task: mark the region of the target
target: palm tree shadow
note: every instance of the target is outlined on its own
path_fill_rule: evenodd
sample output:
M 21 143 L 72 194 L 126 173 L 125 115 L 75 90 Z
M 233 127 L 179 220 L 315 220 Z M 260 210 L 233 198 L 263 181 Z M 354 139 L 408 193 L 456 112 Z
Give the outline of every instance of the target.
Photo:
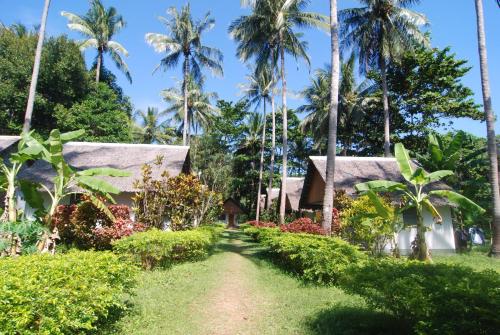
M 307 322 L 307 326 L 312 334 L 323 335 L 337 334 L 348 335 L 397 335 L 412 334 L 411 328 L 404 322 L 388 314 L 367 308 L 359 307 L 343 306 L 339 305 L 328 309 L 323 310 L 310 317 Z

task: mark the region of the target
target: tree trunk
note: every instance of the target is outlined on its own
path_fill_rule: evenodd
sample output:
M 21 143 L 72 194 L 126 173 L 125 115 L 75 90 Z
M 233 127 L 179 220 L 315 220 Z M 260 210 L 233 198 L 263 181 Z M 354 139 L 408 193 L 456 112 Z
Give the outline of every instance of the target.
M 268 188 L 267 193 L 267 209 L 270 209 L 271 205 L 271 196 L 273 185 L 274 169 L 275 153 L 276 141 L 276 137 L 275 106 L 275 99 L 273 94 L 271 97 L 272 120 L 272 143 L 271 148 L 270 167 L 270 171 Z
M 34 64 L 27 105 L 23 127 L 23 133 L 28 133 L 31 127 L 31 123 L 34 106 L 37 85 L 43 45 L 48 14 L 50 4 L 50 0 L 45 0 L 40 29 L 39 32 L 38 41 L 35 56 Z
M 264 98 L 263 124 L 262 137 L 260 155 L 260 161 L 259 178 L 258 189 L 257 200 L 256 217 L 256 221 L 259 222 L 260 218 L 260 206 L 261 200 L 262 186 L 264 158 L 265 141 L 266 135 L 266 101 Z
M 188 145 L 188 140 L 187 140 L 189 124 L 188 121 L 188 86 L 189 64 L 189 56 L 185 56 L 183 73 L 184 77 L 183 83 L 184 105 L 184 117 L 183 138 L 183 144 L 184 146 Z
M 416 212 L 417 225 L 416 244 L 417 249 L 415 257 L 420 261 L 430 261 L 431 259 L 428 250 L 426 242 L 425 235 L 426 230 L 423 217 L 422 208 L 417 205 Z
M 492 244 L 490 254 L 495 257 L 500 257 L 500 195 L 499 186 L 498 163 L 498 157 L 495 132 L 495 117 L 492 108 L 492 101 L 490 91 L 489 75 L 488 66 L 484 20 L 483 5 L 482 0 L 475 0 L 477 19 L 478 43 L 478 47 L 480 60 L 481 80 L 486 123 L 487 129 L 488 152 L 490 164 L 490 182 L 492 191 L 493 213 L 492 236 Z
M 97 61 L 96 66 L 96 74 L 95 81 L 96 79 L 96 84 L 98 84 L 100 80 L 100 76 L 103 62 L 103 52 L 100 46 L 98 49 Z
M 284 225 L 285 221 L 285 208 L 286 204 L 287 182 L 287 153 L 288 149 L 287 118 L 287 96 L 286 98 L 287 90 L 286 85 L 287 87 L 285 72 L 285 57 L 282 37 L 280 34 L 280 41 L 281 49 L 280 47 L 281 69 L 282 91 L 282 106 L 283 128 L 283 157 L 282 172 L 281 193 L 280 197 L 279 218 L 279 223 Z
M 14 224 L 17 220 L 17 212 L 15 194 L 15 179 L 16 175 L 15 173 L 16 167 L 15 165 L 12 169 L 12 173 L 7 174 L 8 180 L 8 185 L 6 193 L 6 199 L 8 215 L 8 221 Z
M 384 157 L 391 157 L 390 130 L 390 118 L 389 109 L 388 94 L 387 81 L 386 64 L 385 60 L 381 56 L 380 65 L 381 75 L 382 79 L 383 97 L 384 121 Z
M 330 18 L 331 40 L 331 62 L 332 64 L 330 100 L 329 123 L 327 154 L 327 161 L 325 187 L 323 203 L 323 218 L 322 227 L 328 235 L 331 235 L 333 210 L 333 205 L 335 193 L 334 184 L 337 132 L 338 105 L 339 95 L 339 84 L 340 68 L 338 30 L 337 0 L 330 0 Z

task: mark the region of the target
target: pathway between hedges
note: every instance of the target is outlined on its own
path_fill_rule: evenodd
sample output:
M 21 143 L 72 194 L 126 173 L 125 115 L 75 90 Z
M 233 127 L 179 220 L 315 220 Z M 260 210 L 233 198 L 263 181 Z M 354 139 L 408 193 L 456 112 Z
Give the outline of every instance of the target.
M 125 334 L 205 334 L 209 335 L 244 334 L 341 334 L 347 333 L 360 334 L 371 333 L 391 333 L 381 316 L 367 309 L 359 299 L 348 295 L 335 288 L 308 286 L 273 266 L 263 256 L 263 250 L 238 231 L 226 231 L 214 254 L 205 261 L 178 265 L 168 270 L 147 272 L 143 273 L 137 293 L 131 300 L 131 310 L 111 332 Z

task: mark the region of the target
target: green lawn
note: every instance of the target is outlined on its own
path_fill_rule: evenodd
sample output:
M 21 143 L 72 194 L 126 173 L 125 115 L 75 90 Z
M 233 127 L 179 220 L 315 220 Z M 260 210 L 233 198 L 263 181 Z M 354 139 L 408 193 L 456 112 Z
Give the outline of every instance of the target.
M 492 258 L 487 256 L 488 248 L 484 247 L 480 248 L 476 247 L 471 251 L 467 253 L 461 254 L 445 255 L 433 256 L 433 260 L 437 263 L 458 264 L 469 266 L 473 268 L 478 271 L 489 269 L 495 270 L 500 273 L 500 259 L 496 258 Z
M 181 264 L 167 270 L 147 272 L 142 273 L 137 293 L 131 300 L 131 310 L 121 319 L 112 333 L 119 334 L 322 334 L 406 334 L 404 326 L 385 314 L 369 309 L 359 297 L 351 296 L 334 287 L 319 287 L 307 284 L 277 268 L 265 258 L 263 250 L 240 232 L 227 231 L 213 256 L 202 262 Z M 489 268 L 500 269 L 500 261 L 487 258 L 483 253 L 474 252 L 467 255 L 435 256 L 435 261 L 470 265 L 479 270 Z

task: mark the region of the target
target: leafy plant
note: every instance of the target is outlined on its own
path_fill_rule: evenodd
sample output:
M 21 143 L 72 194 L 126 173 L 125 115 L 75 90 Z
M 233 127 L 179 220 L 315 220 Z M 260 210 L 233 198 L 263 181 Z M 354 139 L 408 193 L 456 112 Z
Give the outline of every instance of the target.
M 215 242 L 215 236 L 221 233 L 222 228 L 216 227 L 204 227 L 194 230 L 173 232 L 171 231 L 167 232 L 154 229 L 145 232 L 137 233 L 117 241 L 113 242 L 113 248 L 116 253 L 129 256 L 136 263 L 142 265 L 143 268 L 149 270 L 158 267 L 168 267 L 175 263 L 200 260 L 206 257 L 210 249 Z
M 388 215 L 387 217 L 381 217 L 374 206 L 372 200 L 366 195 L 358 198 L 353 201 L 350 208 L 341 213 L 342 221 L 341 236 L 348 241 L 353 244 L 361 246 L 365 250 L 369 251 L 374 255 L 381 255 L 389 242 L 394 241 L 395 234 L 399 229 L 399 224 L 400 220 L 398 212 L 391 205 L 389 201 L 385 198 L 380 198 L 380 204 L 384 209 Z
M 134 285 L 137 271 L 131 264 L 108 252 L 72 252 L 53 256 L 43 255 L 22 256 L 17 258 L 0 259 L 0 288 L 0 301 L 0 328 L 4 333 L 13 334 L 80 334 L 98 330 L 98 326 L 112 321 L 117 312 L 126 308 L 123 298 L 124 293 L 129 293 Z
M 20 222 L 10 222 L 0 223 L 0 255 L 13 256 L 21 254 L 30 254 L 36 252 L 36 245 L 43 233 L 48 230 L 38 221 L 22 221 Z
M 453 172 L 448 170 L 441 170 L 430 173 L 428 173 L 421 167 L 414 168 L 408 153 L 402 144 L 398 143 L 395 147 L 395 154 L 398 166 L 401 174 L 407 183 L 403 183 L 384 180 L 380 180 L 357 184 L 355 187 L 357 191 L 366 194 L 371 200 L 379 215 L 384 218 L 388 218 L 392 215 L 383 205 L 380 199 L 375 192 L 398 192 L 403 194 L 408 199 L 404 209 L 415 208 L 417 217 L 416 228 L 417 232 L 415 242 L 416 248 L 413 256 L 421 261 L 430 260 L 430 256 L 428 250 L 425 238 L 426 227 L 424 223 L 423 215 L 424 209 L 428 211 L 438 223 L 442 222 L 441 216 L 432 203 L 431 196 L 436 196 L 444 198 L 471 212 L 485 212 L 482 208 L 469 199 L 453 191 L 445 189 L 427 191 L 426 187 L 431 184 L 453 174 Z
M 399 319 L 407 322 L 413 327 L 416 334 L 492 334 L 497 333 L 500 326 L 500 321 L 496 311 L 500 310 L 500 278 L 496 272 L 492 270 L 477 272 L 471 268 L 459 265 L 437 264 L 427 264 L 411 261 L 402 261 L 391 258 L 371 261 L 364 266 L 349 268 L 340 281 L 341 287 L 349 293 L 361 295 L 373 307 L 391 312 Z

